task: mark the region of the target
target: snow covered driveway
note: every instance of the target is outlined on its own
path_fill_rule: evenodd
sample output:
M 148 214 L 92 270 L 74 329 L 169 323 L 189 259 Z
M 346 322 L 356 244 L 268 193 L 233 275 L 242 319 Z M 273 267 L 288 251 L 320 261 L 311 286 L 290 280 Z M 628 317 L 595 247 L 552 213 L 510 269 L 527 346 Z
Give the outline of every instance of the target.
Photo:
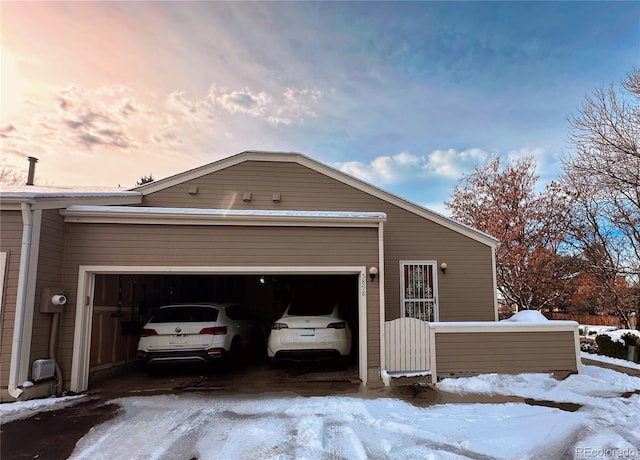
M 426 408 L 418 408 L 402 401 L 384 398 L 371 400 L 342 397 L 260 397 L 243 399 L 166 396 L 117 399 L 125 410 L 124 415 L 97 427 L 78 443 L 72 458 L 111 459 L 145 458 L 214 459 L 349 459 L 470 458 L 504 456 L 508 458 L 526 456 L 534 449 L 545 452 L 549 446 L 560 444 L 585 421 L 585 414 L 565 412 L 556 409 L 515 403 L 501 404 L 451 404 Z
M 438 386 L 440 391 L 472 396 L 474 403 L 451 403 L 422 407 L 394 398 L 364 399 L 355 395 L 348 397 L 304 397 L 286 393 L 238 396 L 166 395 L 125 397 L 105 402 L 117 404 L 123 408 L 114 418 L 92 428 L 76 445 L 71 459 L 224 459 L 419 459 L 488 458 L 549 459 L 640 458 L 640 378 L 593 366 L 583 366 L 584 372 L 561 380 L 542 374 L 497 375 L 491 374 L 459 379 L 444 379 Z M 55 410 L 65 411 L 85 398 L 57 398 L 0 404 L 0 417 L 4 423 L 29 417 L 39 412 Z M 499 404 L 474 402 L 493 399 L 482 395 L 498 395 L 544 401 L 574 404 L 575 412 L 521 402 Z
M 182 396 L 172 395 L 121 398 L 114 401 L 124 408 L 123 414 L 93 429 L 79 441 L 71 459 L 350 459 L 559 458 L 623 458 L 623 454 L 640 457 L 640 394 L 632 393 L 640 388 L 640 379 L 606 369 L 585 365 L 585 372 L 560 381 L 543 374 L 489 375 L 460 379 L 446 379 L 439 385 L 448 391 L 462 393 L 515 395 L 529 398 L 579 403 L 584 405 L 575 412 L 520 403 L 492 404 L 444 404 L 423 408 L 392 398 L 366 399 L 351 397 L 300 397 L 288 395 L 267 395 L 240 397 Z

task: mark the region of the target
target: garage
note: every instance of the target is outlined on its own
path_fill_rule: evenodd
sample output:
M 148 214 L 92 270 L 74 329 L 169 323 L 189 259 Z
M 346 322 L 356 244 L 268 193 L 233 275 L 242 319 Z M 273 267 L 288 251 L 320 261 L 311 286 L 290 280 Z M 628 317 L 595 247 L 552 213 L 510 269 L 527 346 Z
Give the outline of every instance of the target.
M 251 344 L 243 352 L 243 364 L 267 364 L 267 341 L 272 325 L 285 311 L 294 299 L 319 299 L 323 302 L 339 304 L 340 314 L 350 327 L 351 335 L 351 352 L 348 358 L 339 360 L 342 366 L 357 368 L 358 358 L 358 274 L 292 274 L 268 272 L 264 274 L 200 274 L 112 273 L 95 274 L 89 369 L 89 386 L 92 381 L 114 373 L 117 368 L 129 368 L 136 358 L 136 347 L 142 326 L 164 305 L 187 303 L 232 303 L 242 305 L 249 315 L 253 331 Z
M 27 397 L 65 390 L 81 392 L 89 388 L 91 376 L 131 362 L 140 326 L 160 305 L 177 302 L 230 300 L 247 304 L 258 321 L 268 325 L 281 313 L 295 292 L 316 290 L 347 298 L 347 316 L 355 335 L 351 353 L 358 380 L 364 383 L 381 381 L 385 367 L 385 322 L 414 314 L 410 306 L 417 302 L 428 302 L 437 321 L 492 321 L 496 320 L 495 258 L 496 240 L 300 154 L 248 151 L 129 190 L 102 190 L 41 187 L 0 194 L 0 206 L 4 223 L 0 241 L 0 261 L 4 261 L 7 280 L 1 316 L 4 343 L 12 343 L 0 352 L 0 397 Z M 433 274 L 425 288 L 423 278 L 407 276 L 407 266 Z M 64 306 L 52 303 L 51 292 L 66 298 Z M 21 384 L 33 377 L 37 384 L 27 389 Z M 424 290 L 429 298 L 415 297 Z M 56 378 L 54 388 L 48 379 Z
M 66 223 L 67 246 L 65 273 L 70 283 L 77 279 L 75 300 L 70 294 L 71 303 L 75 302 L 74 340 L 71 366 L 70 387 L 74 392 L 88 389 L 90 374 L 130 360 L 136 344 L 135 329 L 162 303 L 229 300 L 242 303 L 265 325 L 278 318 L 294 293 L 310 288 L 344 297 L 350 303 L 347 314 L 355 328 L 358 375 L 361 381 L 366 382 L 371 365 L 367 350 L 371 347 L 366 338 L 375 338 L 374 344 L 379 344 L 380 316 L 379 283 L 370 281 L 367 275 L 371 267 L 379 267 L 381 255 L 379 229 L 386 216 L 382 213 L 252 211 L 248 213 L 234 210 L 147 208 L 107 206 L 72 206 L 61 212 Z M 129 335 L 122 336 L 124 325 Z

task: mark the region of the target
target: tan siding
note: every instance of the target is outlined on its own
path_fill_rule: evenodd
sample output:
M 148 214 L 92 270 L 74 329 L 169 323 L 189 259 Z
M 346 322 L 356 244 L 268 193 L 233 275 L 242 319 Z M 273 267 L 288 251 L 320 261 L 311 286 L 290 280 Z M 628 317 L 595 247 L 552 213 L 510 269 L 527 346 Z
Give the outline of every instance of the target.
M 31 352 L 31 362 L 36 359 L 49 357 L 49 339 L 52 314 L 39 313 L 42 289 L 49 287 L 62 287 L 62 263 L 64 251 L 64 221 L 58 210 L 43 210 L 39 246 L 37 282 L 35 296 L 32 343 Z
M 65 309 L 60 347 L 63 372 L 68 378 L 70 372 L 77 289 L 78 269 L 79 265 L 140 265 L 163 266 L 311 266 L 369 266 L 377 264 L 377 228 L 260 227 L 217 227 L 187 226 L 72 224 L 67 223 L 65 248 L 64 287 L 70 301 Z M 371 339 L 368 352 L 369 367 L 379 366 L 379 302 L 377 284 L 368 283 L 368 335 Z
M 5 281 L 5 290 L 0 313 L 0 332 L 2 348 L 0 352 L 0 387 L 7 388 L 8 382 L 11 350 L 15 313 L 22 235 L 22 217 L 20 211 L 0 211 L 0 252 L 8 252 L 7 271 Z
M 400 315 L 399 260 L 435 260 L 448 263 L 448 268 L 445 275 L 439 274 L 440 321 L 494 321 L 494 298 L 490 248 L 467 237 L 296 163 L 264 162 L 248 161 L 194 180 L 147 195 L 143 200 L 143 206 L 236 209 L 324 210 L 333 211 L 374 211 L 387 213 L 388 220 L 385 226 L 385 292 L 386 320 L 396 319 Z M 189 195 L 188 190 L 191 185 L 198 185 L 198 195 Z M 281 192 L 281 202 L 272 202 L 273 192 Z M 252 192 L 250 203 L 242 200 L 243 192 Z
M 436 333 L 436 366 L 438 375 L 461 373 L 488 373 L 493 372 L 504 373 L 570 371 L 576 371 L 576 361 L 574 335 L 572 331 L 539 331 L 535 332 L 460 332 L 450 333 L 440 332 Z

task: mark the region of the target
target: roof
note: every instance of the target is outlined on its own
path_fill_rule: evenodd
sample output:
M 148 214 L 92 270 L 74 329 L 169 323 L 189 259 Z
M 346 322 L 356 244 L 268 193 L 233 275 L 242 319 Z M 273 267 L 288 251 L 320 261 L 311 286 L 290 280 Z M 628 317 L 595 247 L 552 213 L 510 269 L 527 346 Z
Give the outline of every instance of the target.
M 136 191 L 112 187 L 86 186 L 7 186 L 3 184 L 0 190 L 0 201 L 3 209 L 8 209 L 13 205 L 18 205 L 22 203 L 30 203 L 34 209 L 61 208 L 69 206 L 75 203 L 84 204 L 94 204 L 98 205 L 107 204 L 120 205 L 141 204 L 142 194 Z
M 492 236 L 395 195 L 327 165 L 319 162 L 299 153 L 291 152 L 246 151 L 197 168 L 196 168 L 131 189 L 145 195 L 169 188 L 200 177 L 249 161 L 283 162 L 296 163 L 311 169 L 378 198 L 452 230 L 494 248 L 499 245 L 499 241 Z
M 52 198 L 75 197 L 121 196 L 138 196 L 141 194 L 135 191 L 112 187 L 84 186 L 25 186 L 5 186 L 4 184 L 0 190 L 0 197 L 5 198 Z
M 194 208 L 176 208 L 121 206 L 82 206 L 74 205 L 60 211 L 66 222 L 81 223 L 113 223 L 162 224 L 219 225 L 272 225 L 327 226 L 357 227 L 376 226 L 381 222 L 386 222 L 386 214 L 381 212 L 272 210 L 249 210 Z
M 16 205 L 18 210 L 21 203 L 30 203 L 33 209 L 67 208 L 76 205 L 104 205 L 112 207 L 141 204 L 143 196 L 249 161 L 287 162 L 299 164 L 417 215 L 496 249 L 499 244 L 497 239 L 485 233 L 409 201 L 299 153 L 290 152 L 246 151 L 241 153 L 162 179 L 127 190 L 109 187 L 83 186 L 79 187 L 17 186 L 3 186 L 0 190 L 0 203 L 3 209 L 10 209 Z M 258 216 L 254 214 L 252 219 L 280 219 L 285 216 Z M 170 215 L 177 216 L 176 212 L 163 215 L 162 220 L 166 221 Z M 245 221 L 250 216 L 241 216 L 235 216 Z M 334 221 L 346 218 L 333 216 Z M 296 216 L 300 219 L 306 219 L 311 217 Z M 142 213 L 137 207 L 137 214 Z M 158 217 L 163 212 L 156 212 Z

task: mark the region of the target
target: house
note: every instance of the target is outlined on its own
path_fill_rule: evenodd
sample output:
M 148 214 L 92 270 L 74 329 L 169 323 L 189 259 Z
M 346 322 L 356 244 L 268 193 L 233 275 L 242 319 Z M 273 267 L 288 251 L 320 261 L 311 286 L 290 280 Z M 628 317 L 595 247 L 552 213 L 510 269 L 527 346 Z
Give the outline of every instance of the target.
M 86 390 L 93 375 L 134 360 L 137 328 L 157 306 L 174 301 L 195 301 L 221 297 L 240 299 L 267 323 L 277 317 L 296 290 L 312 288 L 334 293 L 350 306 L 348 317 L 355 332 L 358 375 L 364 383 L 379 381 L 390 368 L 384 363 L 413 355 L 418 347 L 406 327 L 390 330 L 392 321 L 407 318 L 427 326 L 446 325 L 426 333 L 425 361 L 442 366 L 428 348 L 447 347 L 446 332 L 460 332 L 455 324 L 492 325 L 488 332 L 497 328 L 495 251 L 499 243 L 496 239 L 299 154 L 249 151 L 126 191 L 111 191 L 26 187 L 0 192 L 1 229 L 0 248 L 1 341 L 0 384 L 4 399 L 24 398 L 26 380 L 36 381 L 40 364 L 51 366 L 52 362 L 39 360 L 55 357 L 58 391 L 62 388 L 78 392 Z M 563 324 L 544 341 L 568 350 L 552 368 L 576 368 L 573 325 Z M 528 334 L 505 335 L 509 341 L 485 340 L 478 331 L 478 340 L 506 348 Z M 487 355 L 496 355 L 484 345 L 477 348 Z M 452 373 L 458 368 L 449 364 L 442 368 Z M 393 351 L 400 340 L 406 351 Z M 464 336 L 475 336 L 463 327 Z M 413 363 L 421 370 L 428 364 Z

